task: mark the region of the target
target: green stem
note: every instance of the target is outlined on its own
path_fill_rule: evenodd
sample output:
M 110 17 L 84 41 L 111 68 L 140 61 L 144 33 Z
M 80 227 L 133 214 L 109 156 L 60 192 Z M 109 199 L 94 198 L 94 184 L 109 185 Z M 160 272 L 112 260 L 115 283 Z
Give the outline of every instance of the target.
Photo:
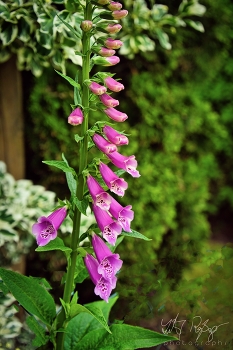
M 82 103 L 84 110 L 84 120 L 82 124 L 81 132 L 81 136 L 83 136 L 83 139 L 80 143 L 79 177 L 77 187 L 77 196 L 80 202 L 83 198 L 85 182 L 82 172 L 86 168 L 87 164 L 88 150 L 88 137 L 87 133 L 88 127 L 89 103 L 89 89 L 83 82 L 89 79 L 90 65 L 90 36 L 88 32 L 87 33 L 83 32 L 82 44 L 83 48 L 83 55 L 82 80 L 83 94 Z M 76 263 L 77 256 L 78 254 L 77 249 L 79 241 L 80 231 L 81 216 L 81 212 L 75 206 L 73 226 L 73 230 L 71 238 L 71 246 L 72 252 L 70 258 L 70 263 L 68 264 L 66 281 L 64 290 L 63 299 L 65 303 L 69 303 L 74 287 L 74 278 Z M 63 308 L 60 314 L 59 313 L 58 320 L 57 329 L 66 326 L 66 316 Z M 59 332 L 57 338 L 57 350 L 63 350 L 65 332 Z M 84 16 L 84 20 L 92 20 L 92 6 L 90 3 L 86 5 Z

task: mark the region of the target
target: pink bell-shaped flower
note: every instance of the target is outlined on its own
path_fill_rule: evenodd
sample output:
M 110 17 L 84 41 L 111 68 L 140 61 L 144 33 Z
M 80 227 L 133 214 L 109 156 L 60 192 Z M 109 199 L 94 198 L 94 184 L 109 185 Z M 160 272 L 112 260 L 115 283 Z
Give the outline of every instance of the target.
M 67 211 L 66 207 L 61 207 L 56 210 L 47 217 L 41 216 L 43 217 L 38 218 L 37 223 L 33 224 L 32 229 L 32 234 L 37 237 L 36 238 L 38 246 L 43 246 L 47 244 L 52 240 L 54 240 L 57 236 L 57 231 L 63 222 L 66 216 L 67 212 Z
M 118 195 L 119 196 L 124 196 L 125 192 L 125 191 L 128 187 L 128 186 L 127 182 L 123 179 L 118 177 L 107 165 L 101 162 L 99 166 L 99 169 L 103 179 L 106 184 L 110 190 L 112 192 Z
M 120 235 L 122 230 L 122 226 L 117 222 L 113 220 L 113 219 L 106 211 L 102 210 L 99 206 L 95 205 L 93 205 L 93 212 L 95 216 L 98 225 L 102 233 L 103 237 L 109 244 L 114 245 L 115 245 L 116 241 L 118 235 Z

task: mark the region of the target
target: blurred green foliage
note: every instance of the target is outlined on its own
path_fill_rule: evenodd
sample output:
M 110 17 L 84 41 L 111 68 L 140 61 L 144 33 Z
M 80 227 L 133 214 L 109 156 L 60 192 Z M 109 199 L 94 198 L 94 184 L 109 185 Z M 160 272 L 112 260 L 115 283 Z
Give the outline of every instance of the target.
M 223 206 L 233 205 L 233 159 L 232 155 L 233 131 L 232 123 L 233 113 L 233 71 L 232 48 L 233 30 L 231 26 L 233 6 L 230 0 L 203 0 L 202 4 L 208 9 L 203 19 L 205 33 L 199 33 L 187 28 L 179 28 L 179 35 L 175 35 L 175 25 L 168 28 L 173 51 L 164 51 L 159 45 L 155 51 L 131 50 L 134 60 L 122 59 L 122 64 L 115 68 L 117 78 L 122 77 L 126 89 L 117 96 L 121 103 L 119 109 L 127 113 L 129 117 L 128 122 L 117 128 L 130 134 L 130 143 L 127 149 L 122 148 L 122 154 L 135 154 L 138 161 L 141 178 L 132 180 L 127 174 L 123 177 L 130 183 L 126 196 L 121 200 L 125 205 L 131 203 L 135 212 L 133 228 L 152 238 L 151 243 L 135 241 L 125 238 L 124 243 L 119 246 L 119 251 L 124 261 L 118 286 L 124 307 L 117 311 L 119 317 L 134 321 L 147 315 L 154 315 L 161 306 L 160 302 L 168 289 L 178 286 L 184 269 L 208 255 L 205 243 L 210 236 L 211 232 L 208 216 L 214 214 Z M 41 179 L 42 184 L 53 188 L 55 182 L 61 191 L 66 191 L 64 176 L 53 169 L 49 169 L 39 163 L 43 159 L 61 159 L 61 152 L 69 151 L 69 161 L 72 167 L 78 155 L 76 146 L 73 140 L 73 128 L 67 124 L 67 117 L 71 110 L 69 106 L 72 102 L 72 92 L 67 82 L 63 81 L 50 70 L 34 83 L 31 93 L 28 108 L 30 115 L 27 125 L 27 138 L 33 157 L 30 170 Z M 205 279 L 184 283 L 179 296 L 187 305 L 190 310 L 196 297 L 197 286 L 203 285 Z M 174 13 L 179 6 L 179 1 L 168 1 L 162 1 Z M 133 26 L 141 26 L 137 22 L 133 24 L 129 21 L 129 28 L 122 33 L 122 37 L 129 35 Z M 147 37 L 155 44 L 156 40 L 149 32 Z M 94 119 L 103 118 L 99 113 L 93 113 Z M 68 66 L 69 73 L 74 78 L 75 72 Z M 126 1 L 126 7 L 131 2 Z

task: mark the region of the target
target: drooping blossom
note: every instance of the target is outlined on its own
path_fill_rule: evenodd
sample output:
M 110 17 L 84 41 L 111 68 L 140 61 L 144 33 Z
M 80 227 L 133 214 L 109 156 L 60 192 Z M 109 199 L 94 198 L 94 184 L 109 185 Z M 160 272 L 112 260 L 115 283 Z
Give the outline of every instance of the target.
M 120 235 L 122 230 L 122 226 L 117 222 L 113 220 L 113 219 L 106 211 L 102 210 L 99 206 L 95 205 L 93 205 L 93 212 L 95 216 L 98 225 L 102 233 L 103 237 L 109 244 L 114 245 L 115 245 L 116 241 L 118 235 Z
M 115 254 L 111 252 L 111 251 L 101 238 L 98 235 L 94 234 L 92 240 L 92 245 L 97 259 L 99 263 L 98 269 L 98 273 L 102 275 L 105 279 L 111 281 L 109 282 L 115 281 L 115 274 L 119 271 L 122 266 L 123 262 L 120 258 L 119 254 Z
M 106 125 L 105 127 L 104 125 L 103 131 L 106 136 L 111 143 L 121 146 L 119 145 L 127 145 L 129 142 L 128 138 L 125 135 L 121 134 L 111 127 Z
M 75 108 L 77 109 L 74 109 L 71 113 L 68 118 L 68 123 L 74 126 L 82 124 L 83 120 L 84 119 L 83 114 L 80 108 Z
M 57 209 L 47 217 L 42 216 L 38 218 L 37 223 L 33 224 L 32 229 L 32 234 L 36 236 L 36 238 L 38 246 L 43 246 L 47 244 L 52 240 L 54 240 L 57 236 L 57 231 L 61 225 L 65 218 L 67 213 L 67 209 L 66 207 L 62 207 Z
M 105 30 L 111 34 L 115 34 L 119 32 L 122 28 L 123 27 L 119 24 L 108 24 L 105 28 Z
M 108 9 L 111 11 L 121 10 L 122 6 L 122 4 L 118 2 L 110 1 L 110 4 L 108 5 Z
M 95 82 L 91 82 L 89 86 L 89 88 L 93 93 L 97 95 L 101 95 L 105 93 L 106 91 L 106 90 L 105 86 L 103 86 Z
M 130 224 L 134 217 L 134 213 L 131 209 L 132 207 L 133 206 L 129 205 L 125 207 L 121 206 L 113 197 L 112 199 L 111 204 L 109 210 L 112 216 L 117 219 L 117 221 L 122 227 L 126 232 L 131 232 L 130 225 Z
M 125 192 L 125 191 L 128 187 L 128 186 L 127 182 L 123 179 L 118 177 L 107 165 L 101 162 L 99 166 L 99 169 L 103 179 L 106 184 L 110 190 L 112 192 L 118 195 L 119 196 L 124 196 Z
M 90 277 L 92 281 L 95 285 L 94 293 L 99 296 L 104 300 L 105 300 L 107 303 L 110 296 L 112 290 L 116 287 L 116 283 L 117 279 L 116 277 L 111 280 L 111 281 L 106 279 L 100 274 L 98 272 L 99 263 L 98 262 L 92 255 L 89 254 L 88 253 L 84 259 L 84 262 L 89 273 Z
M 110 107 L 104 110 L 104 111 L 109 118 L 117 122 L 123 122 L 128 118 L 127 114 L 124 113 L 119 111 L 112 107 Z
M 110 38 L 107 38 L 104 42 L 105 46 L 109 49 L 119 49 L 123 44 L 123 42 L 119 40 Z
M 87 185 L 90 193 L 95 205 L 99 207 L 103 210 L 109 210 L 111 201 L 111 197 L 100 185 L 97 180 L 90 175 L 88 175 L 87 180 Z
M 137 162 L 134 155 L 129 156 L 125 156 L 117 152 L 113 152 L 113 153 L 107 155 L 108 157 L 115 166 L 126 171 L 133 177 L 140 177 L 140 175 L 138 171 L 136 170 L 137 166 Z
M 114 152 L 117 150 L 117 146 L 116 145 L 109 142 L 104 138 L 98 134 L 94 134 L 93 139 L 93 140 L 96 145 L 102 152 L 106 154 Z
M 125 18 L 128 14 L 128 11 L 126 10 L 117 10 L 112 12 L 112 17 L 117 20 Z
M 109 95 L 108 94 L 104 94 L 100 96 L 100 99 L 103 104 L 108 107 L 117 107 L 115 106 L 119 105 L 119 101 L 113 98 Z
M 110 77 L 106 77 L 104 80 L 105 83 L 107 87 L 108 88 L 112 91 L 114 92 L 118 92 L 124 89 L 124 85 L 114 79 Z

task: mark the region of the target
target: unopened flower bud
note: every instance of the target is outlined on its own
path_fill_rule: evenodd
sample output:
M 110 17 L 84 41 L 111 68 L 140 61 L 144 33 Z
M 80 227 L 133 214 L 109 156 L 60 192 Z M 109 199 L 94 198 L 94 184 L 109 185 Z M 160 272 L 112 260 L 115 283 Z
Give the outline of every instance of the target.
M 105 28 L 105 30 L 111 34 L 114 34 L 119 32 L 122 28 L 123 27 L 119 24 L 108 24 Z
M 123 122 L 128 118 L 127 114 L 121 112 L 115 109 L 115 108 L 110 107 L 104 110 L 104 111 L 110 119 L 111 119 L 117 122 Z
M 92 49 L 93 52 L 103 57 L 108 57 L 113 56 L 116 52 L 115 50 L 106 48 L 99 45 L 95 46 L 93 46 Z
M 123 44 L 123 42 L 122 41 L 110 38 L 106 39 L 104 43 L 107 48 L 110 49 L 119 49 Z
M 101 101 L 105 106 L 110 107 L 115 107 L 119 105 L 119 101 L 113 98 L 109 95 L 105 93 L 106 94 L 101 95 L 100 98 Z
M 97 95 L 101 95 L 105 93 L 106 92 L 106 88 L 103 86 L 95 82 L 91 82 L 89 85 L 89 89 L 95 94 Z
M 117 10 L 112 12 L 112 17 L 117 20 L 124 18 L 128 15 L 128 11 L 126 10 Z
M 108 89 L 109 88 L 111 91 L 118 92 L 124 89 L 124 85 L 114 79 L 110 77 L 106 77 L 104 80 L 105 83 Z
M 80 108 L 76 108 L 76 110 L 75 108 L 69 116 L 68 119 L 68 123 L 74 126 L 82 124 L 83 120 L 84 119 L 83 114 Z
M 82 21 L 80 26 L 83 31 L 86 32 L 90 31 L 93 26 L 93 25 L 92 21 L 88 20 L 83 20 L 85 21 Z
M 109 5 L 108 6 L 109 10 L 113 11 L 120 10 L 121 10 L 122 6 L 122 4 L 118 2 L 111 1 Z
M 115 65 L 120 62 L 120 60 L 118 56 L 105 57 L 97 56 L 98 57 L 93 57 L 92 60 L 94 63 L 95 64 L 105 66 L 110 66 Z

